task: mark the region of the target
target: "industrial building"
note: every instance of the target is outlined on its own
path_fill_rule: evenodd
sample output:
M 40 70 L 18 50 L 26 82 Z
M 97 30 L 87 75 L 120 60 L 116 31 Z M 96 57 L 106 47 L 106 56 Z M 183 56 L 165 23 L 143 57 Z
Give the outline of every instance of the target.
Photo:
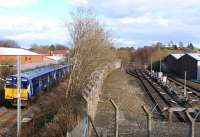
M 21 57 L 21 63 L 24 64 L 36 63 L 46 61 L 46 57 L 34 52 L 31 52 L 31 51 L 19 48 L 8 48 L 0 47 L 0 63 L 7 61 L 8 61 L 12 63 L 16 63 L 17 59 L 17 56 L 20 55 Z
M 6 62 L 9 62 L 11 64 L 16 64 L 17 60 L 17 56 L 21 56 L 22 70 L 31 69 L 43 66 L 46 66 L 50 64 L 55 64 L 59 63 L 59 59 L 61 58 L 52 58 L 36 53 L 25 49 L 19 48 L 8 48 L 0 47 L 0 64 L 2 64 Z
M 179 75 L 182 78 L 184 78 L 185 74 L 186 71 L 187 73 L 187 79 L 190 80 L 200 80 L 200 54 L 198 53 L 189 53 L 185 54 L 170 54 L 170 55 L 166 57 L 165 62 L 169 70 L 173 70 L 170 72 L 172 72 Z
M 184 77 L 185 72 L 187 72 L 187 79 L 192 80 L 200 80 L 200 54 L 196 53 L 188 53 L 190 54 L 186 54 L 179 59 L 178 61 L 179 67 L 180 65 L 178 72 L 179 70 L 179 74 L 183 79 Z
M 182 57 L 184 54 L 171 54 L 165 58 L 165 62 L 167 67 L 168 72 L 176 74 L 178 74 L 178 70 L 179 66 L 178 63 L 178 59 Z

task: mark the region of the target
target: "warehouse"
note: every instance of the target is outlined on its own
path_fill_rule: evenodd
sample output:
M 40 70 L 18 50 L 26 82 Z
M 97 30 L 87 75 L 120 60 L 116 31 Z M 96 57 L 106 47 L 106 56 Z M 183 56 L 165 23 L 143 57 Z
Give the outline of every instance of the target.
M 11 64 L 16 64 L 17 60 L 17 56 L 21 56 L 21 61 L 22 65 L 21 68 L 22 70 L 33 69 L 39 67 L 45 66 L 51 64 L 57 64 L 58 62 L 52 59 L 47 57 L 34 52 L 29 51 L 29 50 L 18 48 L 6 48 L 0 47 L 0 64 L 8 63 Z
M 184 54 L 172 54 L 168 55 L 165 59 L 165 62 L 167 67 L 167 71 L 171 73 L 178 74 L 179 67 L 178 63 L 178 59 L 182 57 Z
M 187 54 L 186 54 L 180 58 L 179 58 L 178 62 L 179 68 L 178 66 L 179 70 L 178 68 L 179 76 L 183 78 L 184 78 L 185 72 L 187 72 L 187 79 L 190 80 L 200 80 L 200 54 L 196 53 L 189 53 Z
M 17 59 L 17 56 L 20 55 L 21 57 L 21 63 L 24 64 L 28 64 L 41 62 L 45 61 L 46 58 L 45 57 L 40 55 L 40 54 L 33 52 L 31 52 L 31 51 L 19 48 L 8 48 L 0 47 L 0 63 L 2 63 L 6 61 L 8 61 L 12 63 L 16 63 Z

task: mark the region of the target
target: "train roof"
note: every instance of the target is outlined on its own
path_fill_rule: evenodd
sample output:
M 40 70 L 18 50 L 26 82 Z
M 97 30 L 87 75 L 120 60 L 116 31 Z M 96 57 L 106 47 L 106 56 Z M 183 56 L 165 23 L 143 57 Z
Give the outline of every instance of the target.
M 31 79 L 35 78 L 50 72 L 53 71 L 64 68 L 70 66 L 68 65 L 63 65 L 65 66 L 53 67 L 48 67 L 36 69 L 34 70 L 21 73 L 21 77 Z M 13 75 L 11 76 L 17 77 L 17 74 Z

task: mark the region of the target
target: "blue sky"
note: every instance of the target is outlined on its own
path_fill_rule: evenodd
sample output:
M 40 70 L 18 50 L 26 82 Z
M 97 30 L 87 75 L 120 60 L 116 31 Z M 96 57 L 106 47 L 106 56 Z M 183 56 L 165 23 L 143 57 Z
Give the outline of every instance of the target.
M 150 45 L 158 41 L 165 43 L 172 41 L 177 42 L 181 41 L 185 43 L 191 42 L 200 48 L 200 0 L 116 0 L 44 0 L 0 0 L 0 39 L 11 39 L 15 40 L 23 47 L 28 47 L 32 44 L 51 44 L 56 43 L 67 44 L 69 40 L 69 36 L 65 25 L 70 19 L 69 13 L 78 7 L 89 8 L 94 10 L 108 30 L 110 31 L 117 47 L 121 46 L 123 47 L 135 45 L 139 47 L 146 45 Z

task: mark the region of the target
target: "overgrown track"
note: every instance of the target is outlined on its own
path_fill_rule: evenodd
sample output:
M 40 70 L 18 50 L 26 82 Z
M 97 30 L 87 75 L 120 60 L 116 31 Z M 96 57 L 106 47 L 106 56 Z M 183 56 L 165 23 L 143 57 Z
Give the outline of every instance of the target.
M 151 99 L 152 101 L 156 106 L 157 103 L 157 110 L 161 115 L 163 118 L 167 119 L 168 115 L 167 112 L 163 112 L 164 108 L 173 107 L 180 107 L 172 97 L 168 95 L 166 90 L 162 88 L 159 84 L 155 82 L 144 72 L 140 70 L 136 70 L 133 72 L 134 71 L 129 71 L 127 72 L 131 75 L 137 75 L 138 79 L 140 80 L 145 90 Z M 174 121 L 187 122 L 188 120 L 186 114 L 183 112 L 175 112 L 173 118 Z
M 192 94 L 200 99 L 200 90 L 197 89 L 192 87 L 187 84 L 187 91 L 188 91 L 192 92 Z M 168 79 L 170 82 L 174 82 L 177 86 L 181 86 L 184 87 L 184 82 L 178 80 L 172 77 L 168 77 Z

